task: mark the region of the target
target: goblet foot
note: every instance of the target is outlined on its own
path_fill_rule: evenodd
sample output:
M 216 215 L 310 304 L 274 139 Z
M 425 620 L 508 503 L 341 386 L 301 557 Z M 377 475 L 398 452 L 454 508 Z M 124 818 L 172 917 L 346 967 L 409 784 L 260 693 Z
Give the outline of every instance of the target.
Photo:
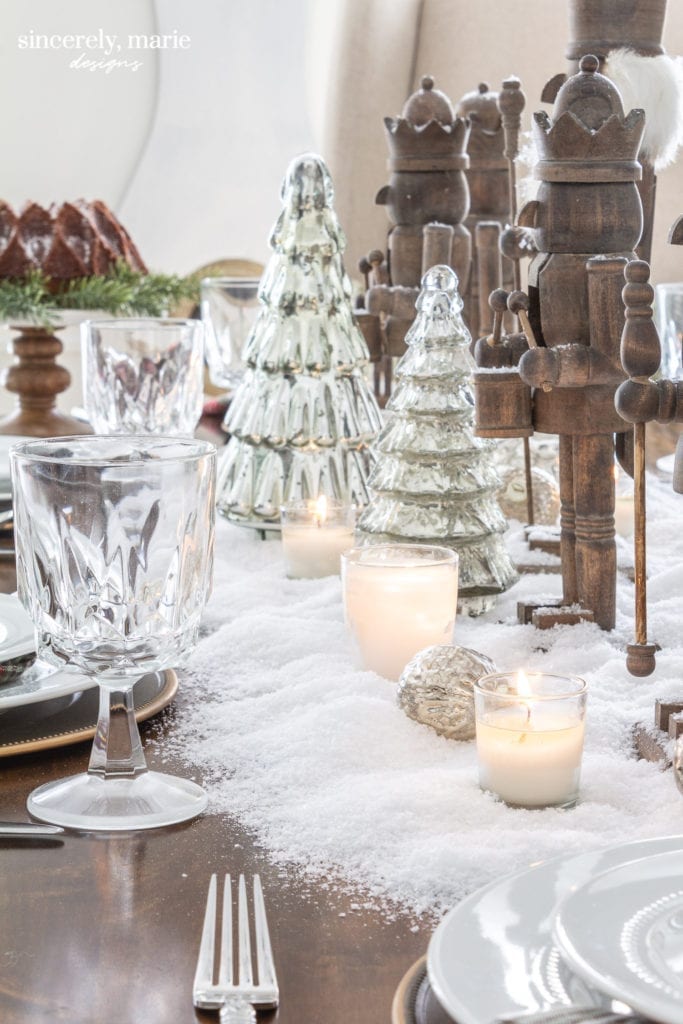
M 147 771 L 133 778 L 104 778 L 95 774 L 85 773 L 52 782 L 39 787 L 30 794 L 27 803 L 28 812 L 39 820 L 82 831 L 133 831 L 167 826 L 194 818 L 205 810 L 208 799 L 201 787 L 188 780 L 152 771 Z

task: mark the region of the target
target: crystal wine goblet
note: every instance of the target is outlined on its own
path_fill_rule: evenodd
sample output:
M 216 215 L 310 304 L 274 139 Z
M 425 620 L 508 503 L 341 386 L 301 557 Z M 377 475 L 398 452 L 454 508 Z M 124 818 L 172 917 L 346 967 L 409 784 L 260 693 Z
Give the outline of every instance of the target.
M 216 450 L 206 442 L 165 437 L 116 435 L 58 438 L 20 442 L 11 451 L 19 597 L 35 623 L 38 654 L 57 665 L 68 664 L 96 678 L 101 686 L 99 719 L 87 773 L 43 785 L 29 795 L 28 810 L 35 818 L 81 830 L 135 830 L 171 824 L 196 816 L 206 807 L 206 794 L 194 782 L 148 770 L 135 720 L 132 689 L 136 679 L 146 673 L 177 666 L 196 641 L 200 617 L 211 587 L 213 556 Z

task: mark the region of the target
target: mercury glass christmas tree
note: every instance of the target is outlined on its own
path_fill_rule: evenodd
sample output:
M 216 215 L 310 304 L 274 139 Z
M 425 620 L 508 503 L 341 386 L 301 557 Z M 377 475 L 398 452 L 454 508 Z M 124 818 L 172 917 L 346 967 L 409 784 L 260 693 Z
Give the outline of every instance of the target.
M 388 419 L 373 448 L 376 460 L 369 479 L 372 497 L 358 524 L 368 540 L 429 543 L 451 547 L 459 553 L 460 607 L 473 616 L 492 608 L 497 595 L 513 584 L 518 577 L 503 543 L 506 520 L 495 497 L 500 481 L 491 459 L 491 443 L 474 435 L 474 402 L 471 378 L 475 365 L 469 351 L 470 335 L 461 317 L 462 302 L 457 289 L 457 277 L 449 266 L 435 266 L 425 274 L 417 304 L 417 316 L 406 336 L 408 349 L 395 370 L 395 386 L 387 407 Z
M 351 287 L 341 259 L 346 242 L 333 208 L 333 186 L 325 162 L 317 155 L 307 153 L 291 162 L 281 189 L 283 208 L 269 239 L 273 253 L 261 281 L 259 299 L 262 307 L 245 345 L 246 373 L 224 421 L 231 436 L 219 469 L 218 509 L 236 523 L 263 528 L 279 526 L 280 505 L 290 500 L 324 495 L 365 505 L 368 499 L 366 479 L 369 463 L 369 445 L 381 426 L 380 410 L 362 372 L 369 354 L 352 312 Z

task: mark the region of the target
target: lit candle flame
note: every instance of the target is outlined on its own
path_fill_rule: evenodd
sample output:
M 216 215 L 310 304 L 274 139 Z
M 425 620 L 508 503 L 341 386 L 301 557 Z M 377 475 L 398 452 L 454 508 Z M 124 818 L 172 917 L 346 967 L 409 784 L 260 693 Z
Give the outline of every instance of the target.
M 314 518 L 317 526 L 319 527 L 325 523 L 327 516 L 327 499 L 325 495 L 320 495 L 315 503 Z
M 529 698 L 533 696 L 533 691 L 529 681 L 525 673 L 521 670 L 518 670 L 516 678 L 516 686 L 518 695 L 523 698 Z
M 516 680 L 517 694 L 521 699 L 522 705 L 526 707 L 526 724 L 530 724 L 531 710 L 531 699 L 533 696 L 533 691 L 530 683 L 526 675 L 522 670 L 518 670 Z M 523 739 L 523 735 L 519 739 Z

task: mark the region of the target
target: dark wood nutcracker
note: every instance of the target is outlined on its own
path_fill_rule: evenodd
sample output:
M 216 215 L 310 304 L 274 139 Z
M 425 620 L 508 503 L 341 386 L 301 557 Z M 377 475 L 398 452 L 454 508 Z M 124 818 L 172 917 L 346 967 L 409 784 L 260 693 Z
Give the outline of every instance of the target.
M 621 295 L 624 269 L 642 232 L 642 208 L 636 184 L 641 172 L 637 158 L 644 125 L 643 111 L 632 111 L 625 117 L 618 90 L 598 70 L 598 58 L 585 56 L 578 74 L 567 80 L 558 93 L 552 119 L 542 112 L 534 116 L 534 131 L 539 160 L 534 173 L 541 182 L 537 199 L 520 211 L 519 224 L 532 230 L 537 251 L 529 268 L 529 297 L 518 291 L 510 297 L 509 307 L 518 314 L 526 336 L 526 348 L 518 362 L 518 379 L 512 376 L 517 351 L 502 345 L 500 365 L 511 379 L 509 394 L 496 414 L 500 424 L 521 418 L 523 387 L 530 389 L 532 428 L 560 436 L 561 546 L 563 596 L 560 610 L 523 605 L 519 617 L 542 627 L 587 618 L 610 630 L 615 624 L 616 586 L 616 550 L 614 536 L 614 467 L 615 435 L 629 429 L 614 407 L 614 394 L 625 375 L 618 356 L 624 319 Z M 484 401 L 488 381 L 478 381 L 477 402 Z M 496 349 L 487 355 L 489 368 Z M 493 381 L 499 371 L 487 371 Z

